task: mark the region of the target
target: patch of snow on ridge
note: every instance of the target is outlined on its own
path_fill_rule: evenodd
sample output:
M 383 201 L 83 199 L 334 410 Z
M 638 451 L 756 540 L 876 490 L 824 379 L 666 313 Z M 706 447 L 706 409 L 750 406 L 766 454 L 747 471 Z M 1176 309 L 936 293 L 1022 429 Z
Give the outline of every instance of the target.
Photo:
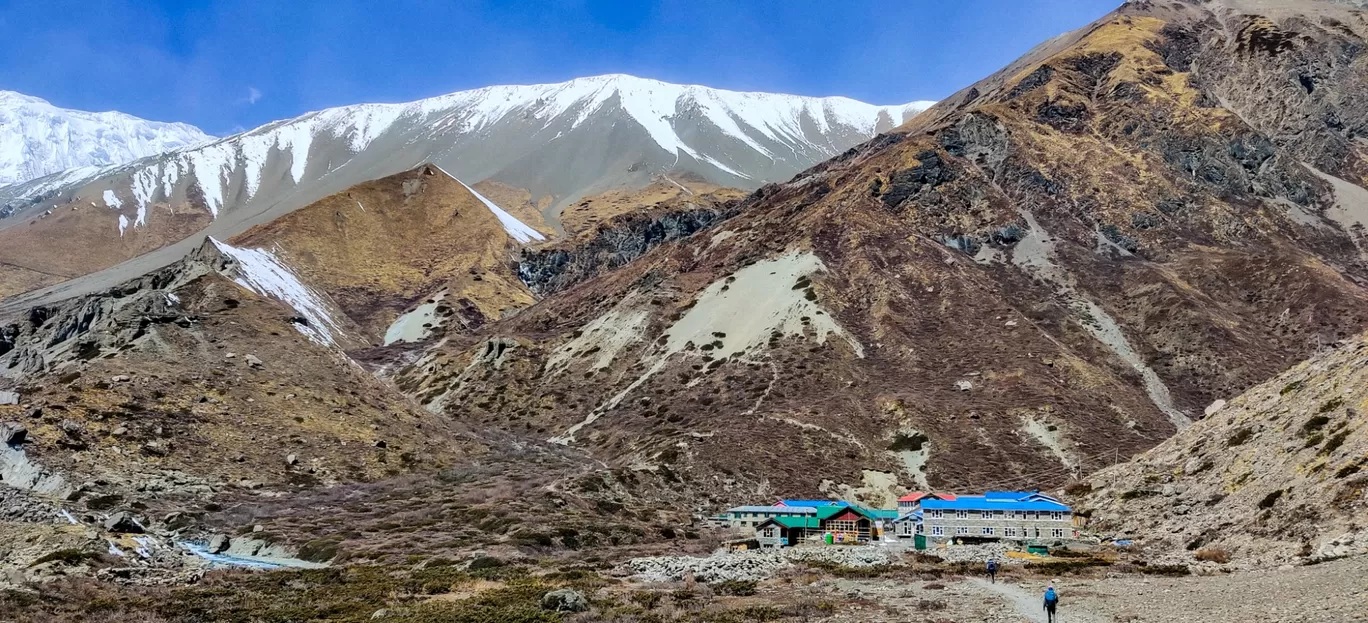
M 485 197 L 463 182 L 460 183 L 493 212 L 509 235 L 522 244 L 534 240 L 545 240 L 545 236 L 502 209 Z
M 147 205 L 152 202 L 154 194 L 158 187 L 158 176 L 151 168 L 138 170 L 133 176 L 132 185 L 132 192 L 137 204 L 137 215 L 135 221 L 135 226 L 146 226 Z
M 126 216 L 122 215 L 118 215 L 118 225 L 120 236 L 122 237 L 129 226 L 129 222 Z
M 237 274 L 231 276 L 236 283 L 253 292 L 279 300 L 290 306 L 306 320 L 308 324 L 292 323 L 296 329 L 315 342 L 325 345 L 336 345 L 336 335 L 341 335 L 341 329 L 333 319 L 325 301 L 304 283 L 283 263 L 272 252 L 262 249 L 248 249 L 233 247 L 210 237 L 212 242 L 219 251 L 233 258 L 238 264 Z
M 107 207 L 115 209 L 118 209 L 122 207 L 122 202 L 115 194 L 112 190 L 105 190 L 103 193 L 103 200 Z
M 498 219 L 508 234 L 517 241 L 521 243 L 527 243 L 534 239 L 540 241 L 545 240 L 545 236 L 502 209 L 487 198 L 462 181 L 437 165 L 439 170 L 459 183 L 486 206 Z

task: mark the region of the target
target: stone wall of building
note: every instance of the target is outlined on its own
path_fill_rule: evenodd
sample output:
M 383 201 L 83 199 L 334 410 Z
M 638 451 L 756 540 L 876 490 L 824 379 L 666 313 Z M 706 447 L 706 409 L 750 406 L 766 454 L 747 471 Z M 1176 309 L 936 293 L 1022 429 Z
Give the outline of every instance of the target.
M 954 511 L 945 511 L 943 517 L 937 518 L 929 511 L 924 511 L 924 534 L 933 539 L 962 536 L 973 537 L 991 537 L 1011 539 L 1070 539 L 1076 536 L 1071 513 L 1061 513 L 1056 520 L 1054 515 L 1044 513 L 1033 518 L 1012 518 L 1009 514 L 995 515 L 984 520 L 979 512 L 969 512 L 965 518 L 959 518 Z M 992 534 L 985 533 L 984 528 L 992 528 Z M 937 535 L 938 526 L 942 532 Z

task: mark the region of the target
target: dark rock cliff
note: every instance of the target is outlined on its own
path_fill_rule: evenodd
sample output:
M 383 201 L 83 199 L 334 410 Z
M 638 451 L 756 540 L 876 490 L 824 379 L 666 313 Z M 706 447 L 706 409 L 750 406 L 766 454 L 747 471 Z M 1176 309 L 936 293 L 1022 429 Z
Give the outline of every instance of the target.
M 522 282 L 539 297 L 562 291 L 595 276 L 624 265 L 660 245 L 690 236 L 734 216 L 740 208 L 741 202 L 734 201 L 716 205 L 684 204 L 683 209 L 627 213 L 602 224 L 587 240 L 572 241 L 549 248 L 524 251 L 518 262 L 517 273 Z

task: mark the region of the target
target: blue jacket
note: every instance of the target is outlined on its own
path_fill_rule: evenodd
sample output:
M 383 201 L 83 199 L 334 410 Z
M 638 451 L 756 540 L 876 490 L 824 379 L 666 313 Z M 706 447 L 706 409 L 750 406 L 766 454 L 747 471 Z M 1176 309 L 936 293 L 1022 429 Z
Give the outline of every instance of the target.
M 1047 608 L 1057 605 L 1058 599 L 1057 594 L 1053 588 L 1048 588 L 1044 595 L 1044 603 Z

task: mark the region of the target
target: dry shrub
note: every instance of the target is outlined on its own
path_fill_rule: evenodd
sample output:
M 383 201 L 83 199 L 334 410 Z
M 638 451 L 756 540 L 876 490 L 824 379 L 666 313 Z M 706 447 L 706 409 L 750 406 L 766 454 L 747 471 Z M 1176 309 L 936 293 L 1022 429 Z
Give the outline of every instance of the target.
M 1229 553 L 1225 549 L 1218 547 L 1207 547 L 1198 550 L 1195 554 L 1195 558 L 1200 561 L 1217 563 L 1222 564 L 1228 563 L 1230 559 Z

